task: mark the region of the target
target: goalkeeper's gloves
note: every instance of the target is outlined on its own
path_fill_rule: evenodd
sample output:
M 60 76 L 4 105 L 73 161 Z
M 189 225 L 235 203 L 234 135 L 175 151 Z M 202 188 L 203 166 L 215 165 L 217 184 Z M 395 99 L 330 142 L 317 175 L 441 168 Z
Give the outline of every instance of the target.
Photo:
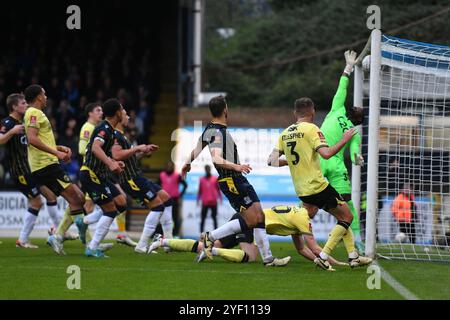
M 363 166 L 365 161 L 364 160 L 363 156 L 359 154 L 356 154 L 355 152 L 355 157 L 354 159 L 355 165 L 362 166 Z
M 346 66 L 344 70 L 344 74 L 345 72 L 348 76 L 353 72 L 354 66 L 356 63 L 357 58 L 357 54 L 356 52 L 351 50 L 347 50 L 344 55 L 345 57 L 346 62 Z

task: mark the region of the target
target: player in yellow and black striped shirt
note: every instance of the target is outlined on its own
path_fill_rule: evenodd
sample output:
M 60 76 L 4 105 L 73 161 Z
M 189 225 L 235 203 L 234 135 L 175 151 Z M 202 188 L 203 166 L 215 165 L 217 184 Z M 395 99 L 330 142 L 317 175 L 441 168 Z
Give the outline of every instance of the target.
M 182 169 L 182 175 L 184 179 L 191 168 L 191 164 L 200 154 L 205 147 L 209 145 L 209 150 L 214 164 L 219 174 L 219 186 L 221 190 L 227 198 L 235 211 L 241 213 L 239 219 L 229 221 L 222 226 L 209 232 L 202 233 L 201 237 L 204 242 L 204 252 L 211 260 L 210 251 L 205 249 L 212 249 L 215 240 L 231 235 L 242 232 L 246 232 L 249 228 L 254 230 L 259 249 L 263 257 L 264 264 L 268 266 L 282 266 L 288 263 L 289 259 L 280 259 L 273 257 L 267 236 L 266 231 L 263 226 L 264 217 L 259 197 L 253 187 L 243 175 L 250 173 L 252 169 L 250 165 L 240 163 L 237 147 L 232 137 L 228 131 L 228 119 L 229 109 L 225 97 L 220 95 L 212 98 L 209 102 L 209 108 L 212 116 L 212 120 L 207 126 L 199 139 L 196 147 L 191 151 L 190 155 Z
M 169 194 L 165 191 L 157 184 L 144 177 L 138 163 L 137 155 L 149 155 L 158 149 L 158 146 L 152 144 L 148 145 L 142 144 L 134 147 L 123 132 L 128 124 L 129 117 L 125 116 L 122 120 L 116 127 L 114 142 L 112 149 L 112 157 L 118 161 L 124 161 L 125 165 L 124 171 L 119 174 L 119 182 L 122 189 L 129 195 L 150 209 L 144 224 L 144 228 L 139 241 L 134 250 L 138 253 L 147 253 L 148 245 L 150 236 L 155 232 L 158 223 L 161 223 L 162 229 L 165 237 L 169 239 L 173 237 L 173 231 L 172 208 L 173 202 Z
M 362 256 L 356 251 L 352 232 L 349 228 L 353 218 L 350 209 L 342 197 L 325 179 L 321 171 L 319 156 L 328 159 L 340 151 L 356 132 L 355 129 L 350 129 L 343 134 L 343 138 L 336 144 L 329 147 L 324 136 L 320 130 L 313 122 L 315 111 L 314 102 L 308 98 L 300 98 L 295 101 L 294 112 L 297 121 L 282 132 L 275 148 L 269 157 L 268 164 L 274 166 L 281 166 L 288 165 L 297 195 L 303 203 L 304 207 L 311 213 L 321 208 L 333 215 L 338 221 L 337 225 L 332 230 L 323 250 L 314 261 L 322 269 L 329 270 L 331 267 L 327 260 L 335 246 L 343 239 L 348 252 L 350 265 L 353 267 L 370 263 L 370 259 Z M 286 155 L 286 160 L 279 160 L 281 155 Z
M 97 103 L 89 103 L 85 108 L 86 114 L 88 118 L 86 122 L 82 127 L 80 132 L 80 136 L 78 149 L 78 153 L 84 158 L 86 151 L 86 147 L 88 143 L 93 131 L 95 127 L 102 119 L 103 114 L 101 104 Z M 65 212 L 63 218 L 59 224 L 56 230 L 56 234 L 65 239 L 67 234 L 67 230 L 69 229 L 73 222 L 73 218 L 70 214 L 69 207 Z M 94 209 L 94 205 L 91 199 L 87 196 L 85 199 L 86 201 L 84 206 L 86 213 L 91 213 Z M 89 231 L 87 231 L 86 235 L 89 235 Z
M 99 257 L 105 257 L 102 251 L 99 247 L 100 243 L 104 238 L 108 232 L 113 220 L 118 214 L 126 209 L 126 198 L 115 186 L 110 180 L 109 176 L 111 172 L 119 174 L 123 171 L 124 163 L 111 158 L 111 151 L 114 141 L 114 128 L 126 115 L 126 111 L 117 99 L 109 99 L 102 104 L 103 113 L 105 118 L 94 130 L 86 149 L 86 155 L 84 163 L 80 170 L 80 181 L 84 192 L 88 193 L 91 199 L 102 208 L 103 214 L 98 223 L 94 236 L 87 246 L 85 253 L 86 256 Z M 88 227 L 81 217 L 75 220 L 77 225 L 81 230 Z
M 18 239 L 16 242 L 16 247 L 25 248 L 38 248 L 28 241 L 29 236 L 32 231 L 42 205 L 41 194 L 47 199 L 47 209 L 50 217 L 55 225 L 58 225 L 59 219 L 57 207 L 56 197 L 46 186 L 41 186 L 32 178 L 30 167 L 28 163 L 27 140 L 22 122 L 27 106 L 24 95 L 15 93 L 7 96 L 7 104 L 10 114 L 0 122 L 0 144 L 6 144 L 7 157 L 11 175 L 20 192 L 24 194 L 28 199 L 28 209 L 23 218 L 23 226 Z
M 84 163 L 88 143 L 96 126 L 101 122 L 103 114 L 101 104 L 97 103 L 91 103 L 86 106 L 86 112 L 88 115 L 88 120 L 82 127 L 80 131 L 79 148 L 79 154 L 83 156 L 83 161 Z M 116 237 L 116 242 L 124 244 L 134 247 L 138 244 L 130 238 L 126 232 L 125 219 L 126 210 L 124 209 L 115 217 L 119 233 Z M 100 218 L 102 213 L 101 209 L 97 208 L 94 212 L 95 205 L 91 198 L 86 193 L 86 200 L 85 209 L 90 214 L 84 217 L 84 222 L 88 224 L 97 222 Z M 125 194 L 117 182 L 113 183 L 124 196 Z M 100 244 L 99 249 L 103 248 L 107 249 L 106 244 Z M 112 172 L 110 176 L 114 175 Z M 90 241 L 88 238 L 86 241 Z
M 100 103 L 91 103 L 86 106 L 86 112 L 88 119 L 86 123 L 82 127 L 80 131 L 79 148 L 79 153 L 83 158 L 83 163 L 85 160 L 86 150 L 96 126 L 102 121 L 103 111 Z M 126 208 L 119 208 L 119 215 L 115 217 L 117 224 L 119 233 L 116 237 L 116 242 L 124 244 L 134 247 L 138 244 L 130 238 L 126 232 L 125 220 Z M 104 212 L 98 206 L 96 207 L 92 199 L 86 193 L 86 200 L 85 209 L 89 214 L 83 218 L 83 224 L 92 224 L 98 222 Z M 110 243 L 101 244 L 99 246 L 100 250 L 105 251 L 109 249 L 111 245 Z M 111 181 L 121 194 L 125 195 L 119 184 L 114 181 Z M 83 244 L 84 243 L 91 241 L 89 231 L 86 234 L 86 239 L 82 239 Z M 115 177 L 115 173 L 108 172 L 108 177 Z M 68 220 L 66 224 L 70 224 Z
M 51 125 L 43 110 L 46 106 L 47 98 L 45 94 L 45 90 L 39 85 L 31 85 L 25 89 L 25 98 L 29 106 L 25 114 L 24 119 L 25 129 L 28 141 L 28 159 L 33 178 L 41 184 L 46 186 L 57 196 L 61 195 L 68 201 L 72 216 L 80 216 L 84 215 L 84 196 L 78 186 L 72 183 L 70 179 L 61 166 L 59 161 L 70 161 L 72 152 L 68 147 L 56 145 Z M 62 239 L 54 235 L 50 235 L 48 239 L 48 244 L 59 254 L 64 254 L 63 250 Z M 80 229 L 80 234 L 84 231 Z

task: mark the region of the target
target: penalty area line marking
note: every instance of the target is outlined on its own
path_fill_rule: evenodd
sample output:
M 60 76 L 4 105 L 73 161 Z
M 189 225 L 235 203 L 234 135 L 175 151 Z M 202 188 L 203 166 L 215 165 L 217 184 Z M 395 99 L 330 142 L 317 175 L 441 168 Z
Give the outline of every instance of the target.
M 376 261 L 373 263 L 379 267 L 381 272 L 381 276 L 385 281 L 390 286 L 399 294 L 404 298 L 408 300 L 420 300 L 420 298 L 414 294 L 399 282 L 392 276 Z

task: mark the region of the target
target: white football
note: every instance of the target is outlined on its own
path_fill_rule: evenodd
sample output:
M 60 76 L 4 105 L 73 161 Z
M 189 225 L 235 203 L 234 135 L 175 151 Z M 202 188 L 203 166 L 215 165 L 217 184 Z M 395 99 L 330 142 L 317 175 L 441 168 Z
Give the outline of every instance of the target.
M 405 233 L 401 232 L 400 232 L 396 234 L 395 237 L 396 242 L 402 243 L 405 242 L 405 241 L 407 237 Z
M 362 63 L 363 70 L 368 71 L 370 70 L 370 55 L 368 55 L 363 58 Z

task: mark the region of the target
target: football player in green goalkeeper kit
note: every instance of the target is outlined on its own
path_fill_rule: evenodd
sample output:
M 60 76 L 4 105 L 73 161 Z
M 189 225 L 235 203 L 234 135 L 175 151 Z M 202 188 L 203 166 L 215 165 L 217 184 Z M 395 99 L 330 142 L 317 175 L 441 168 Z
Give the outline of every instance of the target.
M 343 133 L 351 128 L 362 124 L 363 120 L 363 111 L 362 107 L 345 108 L 345 103 L 350 76 L 357 59 L 357 54 L 353 51 L 345 51 L 346 66 L 340 79 L 338 88 L 333 100 L 331 110 L 327 115 L 320 129 L 325 136 L 327 142 L 332 146 L 342 139 Z M 355 237 L 355 243 L 360 253 L 364 253 L 364 247 L 361 241 L 359 218 L 351 199 L 351 182 L 344 161 L 344 151 L 348 146 L 350 150 L 350 157 L 353 164 L 363 166 L 364 160 L 361 154 L 361 136 L 358 132 L 352 138 L 336 155 L 327 160 L 321 157 L 320 160 L 322 173 L 327 179 L 333 188 L 342 196 L 349 206 L 354 218 L 351 227 Z

